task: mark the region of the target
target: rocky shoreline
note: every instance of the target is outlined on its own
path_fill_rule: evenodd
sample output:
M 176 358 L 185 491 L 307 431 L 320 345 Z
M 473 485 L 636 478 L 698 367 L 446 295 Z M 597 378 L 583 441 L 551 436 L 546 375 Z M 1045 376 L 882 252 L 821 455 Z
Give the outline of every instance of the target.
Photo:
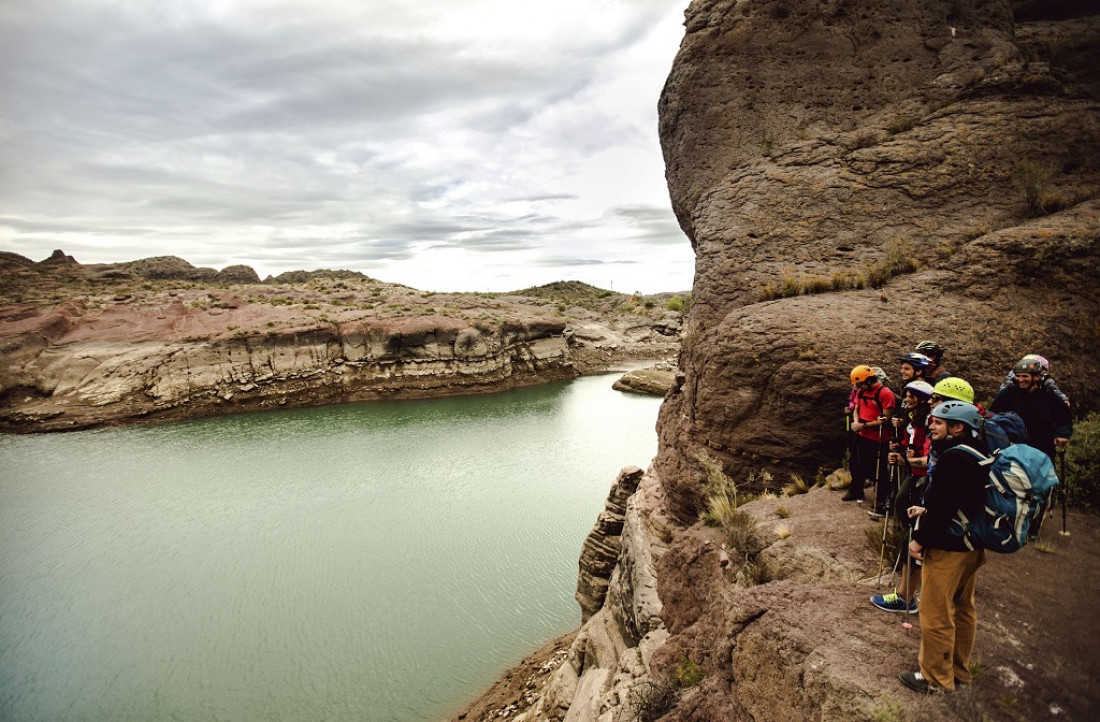
M 512 294 L 440 294 L 384 283 L 351 272 L 320 272 L 265 282 L 243 282 L 240 268 L 228 277 L 237 282 L 212 284 L 182 259 L 152 259 L 126 264 L 84 266 L 60 252 L 40 264 L 12 254 L 0 254 L 0 269 L 7 281 L 0 304 L 0 431 L 20 433 L 56 431 L 365 400 L 418 398 L 490 392 L 597 373 L 625 360 L 675 357 L 683 315 L 664 308 L 663 299 L 613 294 L 582 284 L 555 284 Z

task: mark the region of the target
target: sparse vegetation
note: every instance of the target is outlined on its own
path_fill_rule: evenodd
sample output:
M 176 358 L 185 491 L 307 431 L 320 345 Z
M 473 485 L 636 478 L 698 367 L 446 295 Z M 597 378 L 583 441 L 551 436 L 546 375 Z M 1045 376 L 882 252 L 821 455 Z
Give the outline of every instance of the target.
M 871 719 L 875 722 L 908 722 L 908 715 L 898 699 L 889 693 L 882 693 L 877 699 L 874 707 L 872 711 Z
M 811 487 L 802 476 L 792 473 L 789 476 L 790 480 L 782 489 L 783 495 L 787 497 L 808 493 Z
M 900 238 L 887 242 L 884 247 L 884 258 L 866 270 L 866 284 L 873 288 L 879 288 L 894 276 L 913 272 L 918 268 L 918 264 L 913 254 L 912 244 L 906 239 Z
M 896 135 L 910 130 L 915 126 L 916 122 L 915 118 L 910 114 L 900 113 L 891 119 L 887 126 L 887 131 L 892 135 Z
M 1040 216 L 1048 212 L 1044 200 L 1046 190 L 1052 175 L 1052 170 L 1049 165 L 1035 161 L 1025 160 L 1017 163 L 1011 173 L 1011 183 L 1023 196 L 1027 214 L 1032 217 Z
M 1073 439 L 1066 453 L 1064 462 L 1065 474 L 1062 468 L 1056 469 L 1060 476 L 1064 476 L 1064 491 L 1070 503 L 1095 510 L 1100 510 L 1100 412 L 1093 412 L 1086 417 L 1075 422 Z
M 684 688 L 695 686 L 702 682 L 706 675 L 700 666 L 685 656 L 677 668 L 673 678 L 679 687 Z
M 648 680 L 637 686 L 631 690 L 631 700 L 636 711 L 638 722 L 655 722 L 672 710 L 678 701 L 682 690 L 670 676 L 656 681 Z

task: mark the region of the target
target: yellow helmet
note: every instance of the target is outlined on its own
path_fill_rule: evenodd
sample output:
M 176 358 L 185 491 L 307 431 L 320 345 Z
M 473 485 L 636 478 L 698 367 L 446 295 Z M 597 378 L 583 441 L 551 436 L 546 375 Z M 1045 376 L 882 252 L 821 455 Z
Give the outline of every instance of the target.
M 952 399 L 965 402 L 972 405 L 974 401 L 974 392 L 972 386 L 967 382 L 961 378 L 955 377 L 948 377 L 936 383 L 933 389 L 933 393 L 947 399 Z

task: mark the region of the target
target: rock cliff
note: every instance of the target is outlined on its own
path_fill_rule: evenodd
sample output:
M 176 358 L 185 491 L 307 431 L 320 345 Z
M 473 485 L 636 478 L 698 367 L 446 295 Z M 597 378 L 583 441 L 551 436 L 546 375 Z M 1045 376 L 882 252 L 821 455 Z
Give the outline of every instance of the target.
M 1097 276 L 1100 269 L 1100 22 L 1095 14 L 1047 20 L 1035 3 L 1019 4 L 1032 20 L 1015 23 L 1009 2 L 856 2 L 695 0 L 687 10 L 685 37 L 660 102 L 661 134 L 673 207 L 698 256 L 693 307 L 685 332 L 683 393 L 665 406 L 660 426 L 663 439 L 658 468 L 678 512 L 687 520 L 698 507 L 698 472 L 691 461 L 702 447 L 712 449 L 733 473 L 775 461 L 806 474 L 840 454 L 848 370 L 860 362 L 895 368 L 895 357 L 926 337 L 947 345 L 946 366 L 975 385 L 980 399 L 990 400 L 1014 361 L 1027 353 L 1043 353 L 1079 409 L 1095 408 L 1100 392 Z
M 189 417 L 229 412 L 383 398 L 409 398 L 497 390 L 595 372 L 623 359 L 668 357 L 678 350 L 680 314 L 667 311 L 654 301 L 586 288 L 583 298 L 560 293 L 525 295 L 431 293 L 383 283 L 352 272 L 304 272 L 261 283 L 252 268 L 197 269 L 178 257 L 163 257 L 122 264 L 83 266 L 60 252 L 40 264 L 11 254 L 0 255 L 4 302 L 0 304 L 0 431 L 50 431 L 129 421 Z
M 624 469 L 582 553 L 578 592 L 584 621 L 564 662 L 532 703 L 510 708 L 505 717 L 522 721 L 615 722 L 630 720 L 1092 719 L 1097 705 L 1095 638 L 1090 643 L 1055 620 L 1089 601 L 1096 584 L 1071 592 L 1057 579 L 1097 566 L 1094 519 L 1081 516 L 1085 536 L 1061 537 L 1046 551 L 1033 548 L 989 563 L 979 586 L 979 651 L 988 672 L 972 691 L 933 701 L 908 694 L 896 676 L 914 666 L 919 637 L 866 602 L 882 584 L 866 514 L 823 488 L 788 498 L 765 498 L 738 509 L 739 533 L 723 533 L 699 523 L 709 477 L 717 471 L 756 491 L 798 472 L 804 479 L 841 458 L 848 371 L 859 362 L 895 368 L 895 358 L 926 337 L 948 346 L 946 365 L 990 400 L 1013 362 L 1025 353 L 1043 353 L 1079 411 L 1100 403 L 1100 291 L 1100 17 L 1091 3 L 983 0 L 693 0 L 685 13 L 686 34 L 659 103 L 661 138 L 673 208 L 697 255 L 696 276 L 677 382 L 661 407 L 659 456 L 623 506 L 638 471 Z

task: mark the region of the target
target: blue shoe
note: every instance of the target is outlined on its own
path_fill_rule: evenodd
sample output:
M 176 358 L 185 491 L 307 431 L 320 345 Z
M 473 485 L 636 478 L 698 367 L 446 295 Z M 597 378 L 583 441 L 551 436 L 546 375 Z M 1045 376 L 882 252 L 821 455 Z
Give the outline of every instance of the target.
M 903 613 L 914 614 L 918 613 L 918 601 L 914 598 L 907 603 L 896 591 L 885 595 L 876 595 L 871 597 L 870 601 L 876 607 L 885 611 Z

